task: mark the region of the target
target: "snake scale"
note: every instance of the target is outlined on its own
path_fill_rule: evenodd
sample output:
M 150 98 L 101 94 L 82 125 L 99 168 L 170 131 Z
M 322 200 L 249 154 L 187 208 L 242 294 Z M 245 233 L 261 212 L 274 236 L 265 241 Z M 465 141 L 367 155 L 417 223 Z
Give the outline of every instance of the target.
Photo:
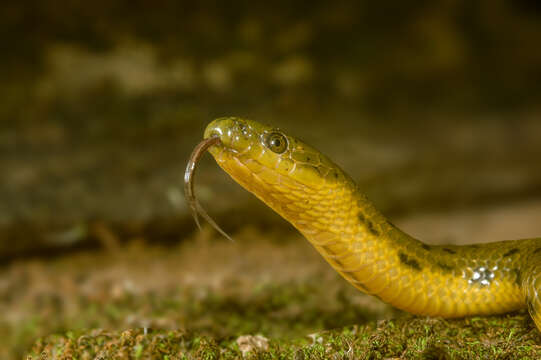
M 242 186 L 255 195 L 299 230 L 334 269 L 356 288 L 400 309 L 415 314 L 448 318 L 503 313 L 527 307 L 538 329 L 541 330 L 541 238 L 502 241 L 484 244 L 458 245 L 429 245 L 414 238 L 393 225 L 358 188 L 352 179 L 333 162 L 314 148 L 278 129 L 249 120 L 230 117 L 213 120 L 206 128 L 203 140 L 194 151 L 186 169 L 185 190 L 196 220 L 198 212 L 216 228 L 223 233 L 198 203 L 193 192 L 193 175 L 197 161 L 208 148 L 220 167 Z

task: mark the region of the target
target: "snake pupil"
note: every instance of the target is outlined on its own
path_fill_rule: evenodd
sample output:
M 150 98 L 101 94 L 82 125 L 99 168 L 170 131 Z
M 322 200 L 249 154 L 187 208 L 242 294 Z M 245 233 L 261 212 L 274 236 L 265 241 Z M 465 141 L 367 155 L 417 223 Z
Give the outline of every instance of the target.
M 279 154 L 285 152 L 288 146 L 287 138 L 282 134 L 277 132 L 273 132 L 267 135 L 265 143 L 268 148 L 272 151 Z

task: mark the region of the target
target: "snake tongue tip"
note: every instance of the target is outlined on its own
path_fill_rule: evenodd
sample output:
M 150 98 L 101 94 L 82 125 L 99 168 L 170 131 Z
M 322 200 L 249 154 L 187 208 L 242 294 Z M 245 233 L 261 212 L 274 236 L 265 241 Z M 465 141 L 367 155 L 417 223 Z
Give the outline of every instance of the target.
M 199 203 L 200 202 L 196 202 L 196 209 L 198 214 L 202 217 L 219 233 L 226 238 L 231 241 L 233 241 L 233 239 L 223 230 L 222 229 L 208 214 L 205 210 Z M 201 229 L 201 228 L 198 223 L 199 228 Z
M 202 229 L 197 213 L 194 212 L 193 215 L 194 220 L 198 229 L 201 230 L 202 230 Z
M 222 235 L 227 239 L 232 242 L 235 242 L 228 234 L 223 231 L 220 231 L 219 229 L 219 231 L 221 234 Z

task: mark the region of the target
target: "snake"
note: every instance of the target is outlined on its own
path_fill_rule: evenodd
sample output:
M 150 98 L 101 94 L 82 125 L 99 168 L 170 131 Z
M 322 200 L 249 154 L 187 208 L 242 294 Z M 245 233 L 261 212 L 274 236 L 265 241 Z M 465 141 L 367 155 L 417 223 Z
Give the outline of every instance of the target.
M 399 309 L 413 314 L 446 318 L 457 318 L 476 315 L 495 315 L 527 308 L 538 330 L 541 331 L 541 238 L 534 238 L 462 245 L 436 245 L 423 242 L 411 236 L 390 222 L 341 168 L 318 150 L 280 129 L 251 120 L 235 117 L 222 117 L 214 120 L 207 125 L 202 140 L 192 153 L 185 172 L 185 194 L 197 223 L 199 214 L 221 233 L 229 238 L 225 232 L 212 220 L 199 203 L 194 192 L 194 177 L 196 166 L 203 153 L 209 151 L 219 166 L 239 184 L 253 194 L 295 227 L 339 274 L 357 289 Z

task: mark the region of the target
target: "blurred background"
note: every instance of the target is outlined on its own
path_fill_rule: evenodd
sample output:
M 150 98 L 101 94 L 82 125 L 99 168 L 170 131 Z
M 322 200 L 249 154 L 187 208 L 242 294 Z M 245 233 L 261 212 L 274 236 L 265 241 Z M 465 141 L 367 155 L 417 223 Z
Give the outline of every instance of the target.
M 219 116 L 242 116 L 281 127 L 318 148 L 346 170 L 382 211 L 405 229 L 428 242 L 461 243 L 541 236 L 541 4 L 530 0 L 370 2 L 241 2 L 225 5 L 217 1 L 96 1 L 6 1 L 1 5 L 0 120 L 0 345 L 2 358 L 21 357 L 37 337 L 84 328 L 125 328 L 147 326 L 160 329 L 182 328 L 220 338 L 261 331 L 267 336 L 295 336 L 324 328 L 344 326 L 395 314 L 388 308 L 350 289 L 290 226 L 228 178 L 207 155 L 203 160 L 197 176 L 197 195 L 219 224 L 238 241 L 231 245 L 208 228 L 197 232 L 182 195 L 182 175 L 190 152 L 201 139 L 206 123 Z M 321 281 L 328 281 L 334 292 L 321 290 Z M 306 312 L 290 308 L 297 298 Z M 204 303 L 208 312 L 198 307 L 194 303 Z

